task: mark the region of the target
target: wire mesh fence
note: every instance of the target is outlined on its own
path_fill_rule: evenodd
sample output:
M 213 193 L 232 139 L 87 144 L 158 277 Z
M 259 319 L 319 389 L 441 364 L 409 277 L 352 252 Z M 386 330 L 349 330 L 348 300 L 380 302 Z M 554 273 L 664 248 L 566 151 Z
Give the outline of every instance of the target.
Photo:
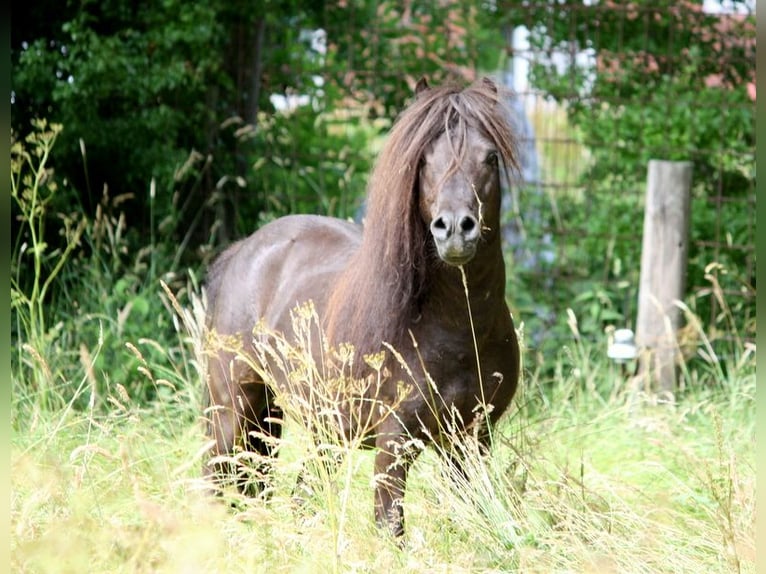
M 321 35 L 272 30 L 268 42 L 294 54 L 286 78 L 303 77 L 302 84 L 283 87 L 279 106 L 311 105 L 311 94 L 335 94 L 331 115 L 340 130 L 361 119 L 381 136 L 371 138 L 373 150 L 423 74 L 436 83 L 450 79 L 473 80 L 481 74 L 493 75 L 512 90 L 508 101 L 519 138 L 522 173 L 507 194 L 505 228 L 509 263 L 508 293 L 516 315 L 525 322 L 528 346 L 554 352 L 572 335 L 567 308 L 577 316 L 580 336 L 602 341 L 608 328 L 635 326 L 646 174 L 649 159 L 692 161 L 694 165 L 686 303 L 702 321 L 710 339 L 755 338 L 755 19 L 752 4 L 743 1 L 720 4 L 705 2 L 504 2 L 498 0 L 479 6 L 469 2 L 446 0 L 439 2 L 341 2 L 323 7 L 317 19 Z M 328 154 L 320 140 L 309 146 L 296 142 L 289 150 L 292 169 L 304 181 L 320 172 L 294 168 Z M 333 186 L 333 177 L 304 188 L 307 194 Z M 263 89 L 274 89 L 279 83 L 267 77 Z M 281 174 L 261 187 L 273 190 Z M 353 146 L 341 149 L 342 159 L 355 152 Z M 344 212 L 361 214 L 363 208 L 356 204 Z
M 535 223 L 523 242 L 538 253 L 548 253 L 545 266 L 537 259 L 520 271 L 528 283 L 567 295 L 544 311 L 541 321 L 552 326 L 567 304 L 590 323 L 587 330 L 595 336 L 605 324 L 634 326 L 647 164 L 649 159 L 688 160 L 694 163 L 687 298 L 714 338 L 755 337 L 755 129 L 755 17 L 742 2 L 739 10 L 713 11 L 691 2 L 657 3 L 624 2 L 584 3 L 506 3 L 509 49 L 508 74 L 532 129 L 526 143 L 537 155 L 519 197 L 518 215 Z

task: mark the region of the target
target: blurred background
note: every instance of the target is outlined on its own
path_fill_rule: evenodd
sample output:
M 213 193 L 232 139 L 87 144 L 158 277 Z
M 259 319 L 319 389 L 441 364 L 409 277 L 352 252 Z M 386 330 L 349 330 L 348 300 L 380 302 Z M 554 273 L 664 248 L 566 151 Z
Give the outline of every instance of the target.
M 212 257 L 225 246 L 273 218 L 299 211 L 362 220 L 366 180 L 382 140 L 422 75 L 432 84 L 491 76 L 509 88 L 509 113 L 518 133 L 522 172 L 508 187 L 504 215 L 508 300 L 517 323 L 523 326 L 526 367 L 552 379 L 556 359 L 573 333 L 567 309 L 577 318 L 577 336 L 600 346 L 610 329 L 635 326 L 647 165 L 650 158 L 693 162 L 690 238 L 685 302 L 705 329 L 679 335 L 688 360 L 694 362 L 702 337 L 725 362 L 755 336 L 755 5 L 750 1 L 525 2 L 440 0 L 435 2 L 343 0 L 336 2 L 212 0 L 208 2 L 117 0 L 65 4 L 44 0 L 11 9 L 12 105 L 12 324 L 14 375 L 32 386 L 52 377 L 75 390 L 84 365 L 104 386 L 118 383 L 147 401 L 164 390 L 136 374 L 142 359 L 125 349 L 125 341 L 172 338 L 176 328 L 158 284 L 161 278 L 176 292 L 201 279 Z M 168 350 L 148 345 L 142 351 L 148 361 L 167 361 Z

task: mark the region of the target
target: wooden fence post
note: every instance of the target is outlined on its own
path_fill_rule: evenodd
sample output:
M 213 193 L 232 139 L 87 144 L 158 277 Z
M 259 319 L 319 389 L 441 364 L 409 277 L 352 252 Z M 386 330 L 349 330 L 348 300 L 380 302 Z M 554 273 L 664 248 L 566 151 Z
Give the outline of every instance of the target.
M 638 347 L 638 379 L 649 389 L 655 386 L 657 391 L 664 394 L 671 394 L 675 391 L 677 350 L 676 333 L 680 325 L 680 312 L 674 302 L 683 298 L 687 265 L 692 162 L 681 162 L 649 160 L 648 168 L 636 329 L 636 343 Z

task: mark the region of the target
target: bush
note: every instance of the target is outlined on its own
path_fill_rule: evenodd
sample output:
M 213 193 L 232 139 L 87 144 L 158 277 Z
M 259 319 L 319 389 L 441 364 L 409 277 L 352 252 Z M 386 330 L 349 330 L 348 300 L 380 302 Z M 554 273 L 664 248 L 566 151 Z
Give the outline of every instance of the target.
M 549 173 L 555 183 L 567 182 L 571 189 L 553 188 L 545 199 L 555 205 L 557 211 L 530 203 L 541 199 L 537 195 L 521 207 L 552 215 L 541 219 L 527 235 L 540 237 L 552 231 L 557 249 L 556 263 L 529 273 L 521 270 L 520 289 L 535 294 L 538 316 L 545 318 L 575 303 L 584 336 L 602 337 L 606 325 L 628 326 L 635 315 L 647 164 L 649 159 L 690 160 L 694 163 L 689 259 L 686 300 L 708 324 L 710 337 L 718 339 L 722 308 L 711 294 L 708 265 L 717 263 L 712 272 L 725 292 L 738 295 L 732 303 L 737 309 L 735 330 L 747 339 L 755 336 L 754 212 L 755 164 L 754 104 L 750 91 L 754 79 L 755 17 L 723 17 L 702 12 L 700 2 L 648 2 L 640 1 L 621 4 L 542 3 L 511 9 L 505 14 L 509 23 L 529 22 L 531 49 L 531 79 L 533 87 L 566 110 L 569 128 L 555 137 L 577 141 L 586 152 L 580 157 L 581 173 L 560 179 Z M 559 65 L 551 55 L 566 56 L 589 49 L 589 66 Z M 542 334 L 558 341 L 566 328 L 561 320 L 553 330 Z

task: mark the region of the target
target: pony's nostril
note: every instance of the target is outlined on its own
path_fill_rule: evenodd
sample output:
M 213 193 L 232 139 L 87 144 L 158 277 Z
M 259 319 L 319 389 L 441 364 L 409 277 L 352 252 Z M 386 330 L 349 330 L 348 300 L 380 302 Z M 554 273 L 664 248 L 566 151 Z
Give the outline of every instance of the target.
M 432 230 L 432 234 L 438 239 L 443 240 L 447 239 L 450 235 L 450 229 L 448 225 L 443 216 L 434 220 L 431 225 Z
M 460 228 L 462 232 L 467 234 L 476 228 L 476 223 L 473 217 L 467 216 L 461 220 L 460 224 Z

